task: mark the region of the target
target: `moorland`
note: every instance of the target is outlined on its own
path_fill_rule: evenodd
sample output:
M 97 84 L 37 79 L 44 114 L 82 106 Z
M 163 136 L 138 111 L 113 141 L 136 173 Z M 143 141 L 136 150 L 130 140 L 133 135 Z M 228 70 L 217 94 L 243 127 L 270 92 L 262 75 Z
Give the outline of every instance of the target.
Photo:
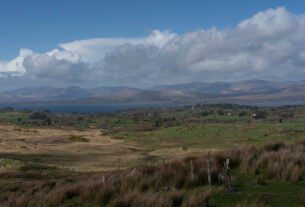
M 15 110 L 9 107 L 0 110 L 0 206 L 172 206 L 305 206 L 305 108 L 301 106 L 261 107 L 228 104 L 198 104 L 189 106 L 169 108 L 124 110 L 112 113 L 51 113 L 47 111 L 35 111 Z M 229 159 L 228 170 L 224 164 Z M 208 178 L 210 173 L 211 183 Z

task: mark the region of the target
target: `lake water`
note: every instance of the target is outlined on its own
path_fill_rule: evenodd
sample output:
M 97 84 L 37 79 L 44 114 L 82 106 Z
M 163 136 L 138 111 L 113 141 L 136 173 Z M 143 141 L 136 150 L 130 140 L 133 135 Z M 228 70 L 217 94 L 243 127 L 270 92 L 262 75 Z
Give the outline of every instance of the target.
M 167 108 L 180 106 L 182 105 L 171 103 L 135 103 L 113 104 L 21 104 L 17 103 L 19 104 L 0 104 L 0 108 L 4 108 L 5 107 L 10 106 L 16 109 L 33 110 L 48 110 L 51 112 L 66 112 L 87 113 L 95 113 L 102 112 L 100 113 L 110 112 L 114 112 L 122 110 L 130 109 L 143 108 Z

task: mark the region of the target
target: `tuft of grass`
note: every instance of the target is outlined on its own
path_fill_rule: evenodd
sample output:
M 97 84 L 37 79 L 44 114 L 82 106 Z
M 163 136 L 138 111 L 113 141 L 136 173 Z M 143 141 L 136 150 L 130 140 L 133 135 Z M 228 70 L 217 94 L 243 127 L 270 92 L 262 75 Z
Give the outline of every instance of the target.
M 0 158 L 0 169 L 19 169 L 23 166 L 25 165 L 24 162 L 18 160 L 6 158 Z
M 302 193 L 301 191 L 300 198 L 300 205 L 301 207 L 305 207 L 305 191 L 303 191 Z
M 265 173 L 270 179 L 281 179 L 285 181 L 289 181 L 295 183 L 301 180 L 302 173 L 305 169 L 305 146 L 300 144 L 290 145 L 280 142 L 275 142 L 264 145 L 260 148 L 248 148 L 247 150 L 243 150 L 241 158 L 241 171 L 247 174 L 251 173 L 255 175 Z
M 76 142 L 88 142 L 91 141 L 87 138 L 83 136 L 73 135 L 71 135 L 67 138 L 71 141 Z
M 236 207 L 267 207 L 268 205 L 267 198 L 266 200 L 266 195 L 262 194 L 254 194 L 253 197 L 242 202 L 237 204 Z

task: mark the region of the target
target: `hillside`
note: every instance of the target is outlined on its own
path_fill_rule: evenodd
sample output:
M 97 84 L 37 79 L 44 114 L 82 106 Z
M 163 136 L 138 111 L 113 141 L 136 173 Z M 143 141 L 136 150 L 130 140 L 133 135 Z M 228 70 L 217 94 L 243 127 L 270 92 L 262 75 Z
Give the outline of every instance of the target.
M 122 103 L 153 102 L 170 102 L 189 103 L 204 102 L 211 103 L 226 102 L 246 104 L 270 104 L 279 105 L 283 103 L 288 104 L 305 104 L 305 81 L 299 81 L 274 82 L 261 80 L 248 80 L 250 81 L 226 82 L 196 82 L 181 84 L 156 86 L 145 89 L 134 88 L 121 86 L 113 87 L 98 87 L 86 89 L 78 87 L 58 88 L 50 87 L 26 88 L 3 92 L 0 93 L 0 103 L 40 102 L 49 103 L 76 103 L 83 104 Z

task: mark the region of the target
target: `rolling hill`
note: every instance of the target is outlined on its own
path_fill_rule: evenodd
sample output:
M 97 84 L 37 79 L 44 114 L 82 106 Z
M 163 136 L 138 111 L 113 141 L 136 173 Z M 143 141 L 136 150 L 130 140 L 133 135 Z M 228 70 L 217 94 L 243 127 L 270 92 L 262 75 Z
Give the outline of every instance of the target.
M 114 87 L 99 87 L 87 89 L 73 86 L 65 88 L 46 87 L 26 88 L 3 92 L 0 92 L 0 103 L 22 103 L 27 102 L 34 103 L 38 102 L 49 103 L 76 103 L 83 104 L 118 103 L 149 102 L 172 102 L 187 103 L 206 102 L 210 103 L 219 102 L 227 102 L 247 104 L 282 104 L 305 104 L 305 81 L 297 81 L 275 82 L 260 80 L 247 80 L 249 81 L 227 82 L 195 82 L 171 85 L 160 85 L 145 89 L 120 86 Z

